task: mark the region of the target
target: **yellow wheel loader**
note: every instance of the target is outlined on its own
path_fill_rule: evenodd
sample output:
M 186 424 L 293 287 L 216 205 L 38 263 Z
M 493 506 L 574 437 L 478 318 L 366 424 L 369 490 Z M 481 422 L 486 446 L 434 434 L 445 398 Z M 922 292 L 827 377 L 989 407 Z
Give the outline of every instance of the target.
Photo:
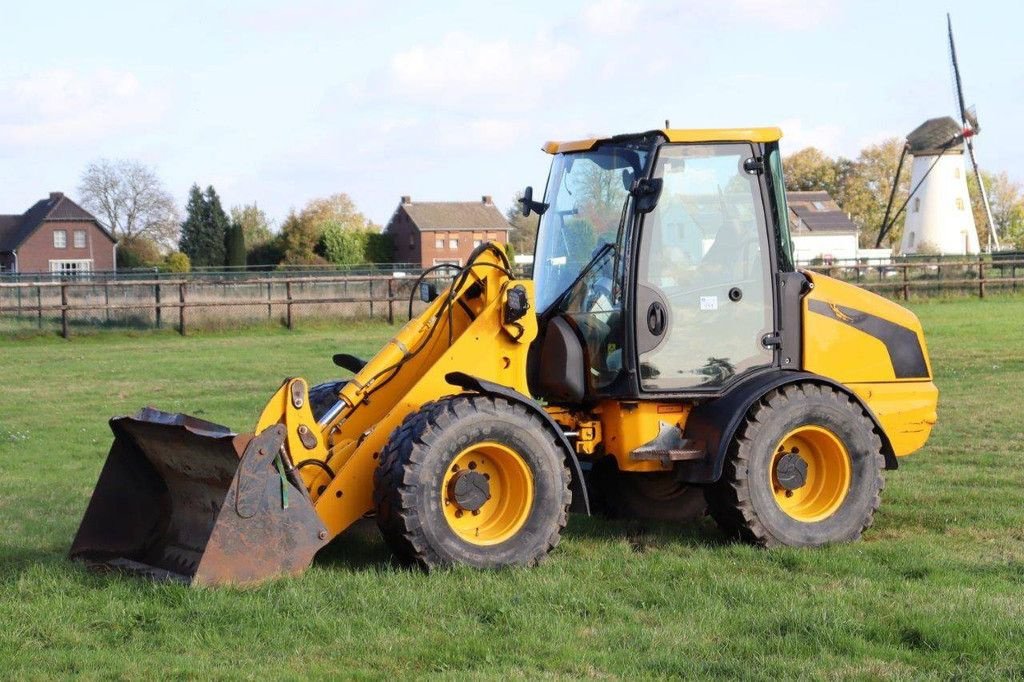
M 149 409 L 110 421 L 116 438 L 70 553 L 93 566 L 197 584 L 248 583 L 304 571 L 320 548 L 361 518 L 372 514 L 395 556 L 426 568 L 456 564 L 486 567 L 536 564 L 557 545 L 571 508 L 588 514 L 592 506 L 623 515 L 675 519 L 709 512 L 725 534 L 759 545 L 813 546 L 858 539 L 879 506 L 884 472 L 924 444 L 936 419 L 937 394 L 920 323 L 909 310 L 853 286 L 794 268 L 777 128 L 666 130 L 545 145 L 553 160 L 543 201 L 524 191 L 523 210 L 540 214 L 532 280 L 517 277 L 500 245 L 482 244 L 439 295 L 428 274 L 416 286 L 426 304 L 372 359 L 335 355 L 352 378 L 311 387 L 302 378 L 287 379 L 270 400 L 251 433 L 241 434 L 196 418 Z

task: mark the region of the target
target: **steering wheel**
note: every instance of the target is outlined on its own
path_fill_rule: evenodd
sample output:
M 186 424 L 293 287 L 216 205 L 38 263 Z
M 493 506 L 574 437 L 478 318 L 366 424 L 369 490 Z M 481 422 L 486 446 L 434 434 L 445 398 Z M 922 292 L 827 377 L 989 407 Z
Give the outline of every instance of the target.
M 590 286 L 581 303 L 581 312 L 600 312 L 594 310 L 603 296 L 607 299 L 609 303 L 612 301 L 612 282 L 610 278 L 602 277 L 593 282 Z

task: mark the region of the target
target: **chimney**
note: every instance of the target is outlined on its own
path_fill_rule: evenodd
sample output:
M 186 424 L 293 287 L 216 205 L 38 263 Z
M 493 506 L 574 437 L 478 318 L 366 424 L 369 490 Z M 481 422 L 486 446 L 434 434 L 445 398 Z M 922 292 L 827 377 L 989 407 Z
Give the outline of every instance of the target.
M 483 195 L 481 200 L 483 204 L 487 205 L 491 205 L 493 203 L 492 200 L 492 196 L 490 195 Z
M 402 197 L 401 195 L 401 204 L 405 205 L 407 204 L 411 204 L 411 196 L 407 195 L 403 195 Z
M 63 198 L 63 192 L 50 192 L 49 196 L 50 202 L 55 202 Z

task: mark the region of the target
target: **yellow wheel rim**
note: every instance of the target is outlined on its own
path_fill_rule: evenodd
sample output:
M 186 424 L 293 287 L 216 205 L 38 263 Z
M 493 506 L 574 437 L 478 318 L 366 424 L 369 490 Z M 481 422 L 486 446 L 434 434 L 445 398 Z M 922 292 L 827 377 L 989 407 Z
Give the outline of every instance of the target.
M 507 540 L 520 530 L 526 522 L 533 507 L 534 497 L 533 477 L 527 462 L 512 449 L 494 442 L 482 442 L 465 449 L 452 460 L 443 480 L 440 491 L 442 507 L 448 524 L 459 538 L 470 543 L 483 546 L 498 544 Z M 471 488 L 475 497 L 460 494 L 460 488 Z
M 789 432 L 780 442 L 773 455 L 769 475 L 774 497 L 780 508 L 791 517 L 802 522 L 817 522 L 830 516 L 841 506 L 849 491 L 852 480 L 852 466 L 847 448 L 837 436 L 827 429 L 817 426 L 806 425 Z M 780 480 L 780 474 L 786 478 L 779 465 L 788 454 L 791 463 L 795 454 L 807 466 L 803 485 L 789 490 Z

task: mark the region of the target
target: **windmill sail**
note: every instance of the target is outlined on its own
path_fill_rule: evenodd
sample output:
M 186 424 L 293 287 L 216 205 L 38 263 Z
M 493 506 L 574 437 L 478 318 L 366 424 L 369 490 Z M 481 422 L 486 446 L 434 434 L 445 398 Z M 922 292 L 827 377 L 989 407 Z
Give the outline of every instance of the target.
M 963 131 L 963 136 L 979 189 L 985 211 L 989 232 L 989 239 L 988 243 L 989 251 L 996 250 L 1000 248 L 986 189 L 976 158 L 973 141 L 974 136 L 981 131 L 976 114 L 966 107 L 963 92 L 962 80 L 959 68 L 953 35 L 950 15 L 947 12 L 947 24 L 950 54 L 954 80 L 956 103 Z

